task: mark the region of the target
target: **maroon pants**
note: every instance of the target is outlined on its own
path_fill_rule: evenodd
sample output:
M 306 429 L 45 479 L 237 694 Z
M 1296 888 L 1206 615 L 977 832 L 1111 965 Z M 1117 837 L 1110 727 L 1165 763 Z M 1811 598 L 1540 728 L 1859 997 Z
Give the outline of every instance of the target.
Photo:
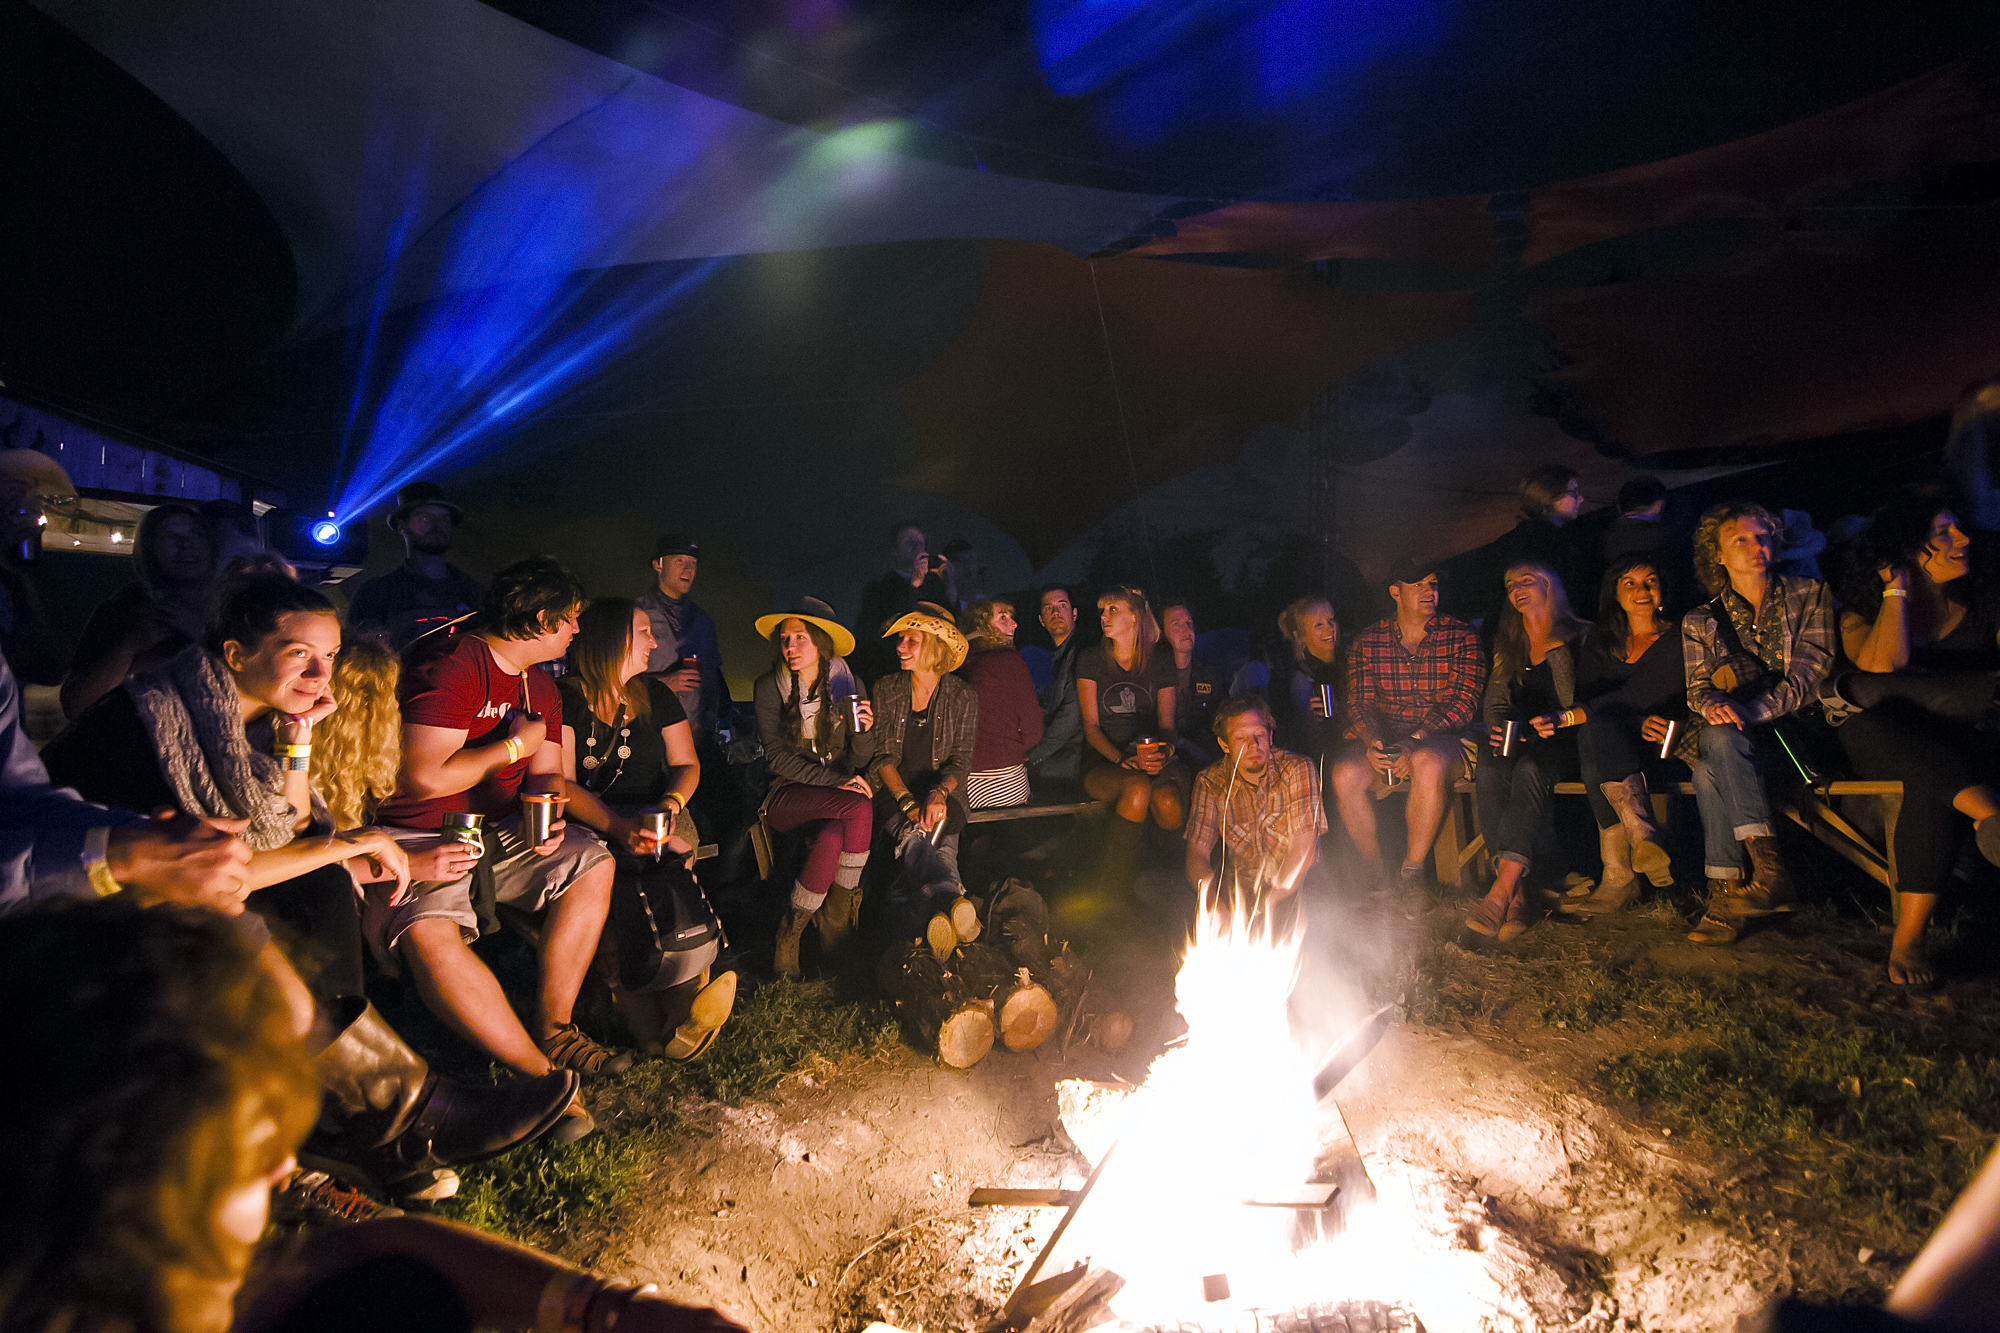
M 848 789 L 787 783 L 775 790 L 765 805 L 764 817 L 768 828 L 781 833 L 806 828 L 810 841 L 808 856 L 798 882 L 810 894 L 823 895 L 833 881 L 841 852 L 864 853 L 869 850 L 872 833 L 872 804 L 870 799 Z

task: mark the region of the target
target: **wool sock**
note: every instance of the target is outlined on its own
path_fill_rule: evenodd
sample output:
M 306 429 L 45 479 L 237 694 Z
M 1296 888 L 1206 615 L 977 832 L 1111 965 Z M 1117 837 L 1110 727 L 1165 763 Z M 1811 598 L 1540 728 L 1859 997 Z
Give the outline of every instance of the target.
M 869 852 L 847 852 L 843 851 L 840 855 L 833 882 L 843 888 L 852 889 L 859 886 L 864 868 L 869 860 Z

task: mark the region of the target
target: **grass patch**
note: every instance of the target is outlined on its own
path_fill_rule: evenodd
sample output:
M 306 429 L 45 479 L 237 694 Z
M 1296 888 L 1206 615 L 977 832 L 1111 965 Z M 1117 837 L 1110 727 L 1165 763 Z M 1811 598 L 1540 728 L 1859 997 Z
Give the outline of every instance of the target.
M 463 1169 L 460 1195 L 440 1206 L 441 1215 L 535 1245 L 599 1234 L 609 1227 L 637 1183 L 648 1153 L 690 1133 L 689 1108 L 699 1102 L 736 1104 L 768 1094 L 788 1074 L 806 1068 L 831 1073 L 885 1052 L 897 1042 L 897 1027 L 887 1006 L 876 1002 L 835 1002 L 827 986 L 780 981 L 764 984 L 742 1002 L 707 1053 L 692 1062 L 643 1061 L 625 1074 L 591 1079 L 586 1094 L 601 1131 L 567 1148 L 542 1141 L 493 1161 Z

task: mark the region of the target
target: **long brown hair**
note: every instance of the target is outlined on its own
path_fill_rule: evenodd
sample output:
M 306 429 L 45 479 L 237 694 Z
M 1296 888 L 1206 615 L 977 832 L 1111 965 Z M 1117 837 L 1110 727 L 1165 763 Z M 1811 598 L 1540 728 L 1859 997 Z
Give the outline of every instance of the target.
M 357 828 L 371 821 L 375 809 L 395 791 L 401 762 L 401 713 L 397 695 L 401 664 L 396 654 L 376 640 L 358 639 L 344 643 L 334 665 L 333 692 L 338 707 L 314 728 L 309 777 L 339 829 Z
M 593 711 L 624 704 L 629 721 L 635 724 L 645 721 L 649 708 L 643 674 L 622 682 L 619 676 L 633 635 L 637 603 L 631 598 L 603 598 L 590 602 L 578 616 L 578 629 L 568 648 L 568 661 Z
M 980 598 L 966 608 L 966 636 L 971 647 L 977 649 L 1005 646 L 1012 641 L 1000 633 L 993 622 L 999 614 L 1012 614 L 1016 611 L 1013 602 L 1003 598 Z
M 825 753 L 830 747 L 836 712 L 827 696 L 832 663 L 838 655 L 831 637 L 817 625 L 801 617 L 789 617 L 785 620 L 800 619 L 819 656 L 813 678 L 802 681 L 785 662 L 781 646 L 785 619 L 774 626 L 769 637 L 775 650 L 774 671 L 780 680 L 790 675 L 792 688 L 788 697 L 782 697 L 781 718 L 787 737 L 796 745 L 817 753 Z M 823 703 L 818 712 L 814 737 L 807 737 L 804 732 L 802 704 L 808 697 L 820 697 Z M 912 525 L 896 529 L 898 535 Z
M 1574 615 L 1561 579 L 1548 567 L 1537 562 L 1527 561 L 1510 565 L 1503 576 L 1503 582 L 1510 581 L 1517 573 L 1529 572 L 1547 581 L 1552 612 L 1552 630 L 1558 642 L 1573 645 L 1579 643 L 1588 628 L 1587 624 Z M 1529 665 L 1530 648 L 1523 615 L 1509 602 L 1500 613 L 1495 638 L 1495 675 L 1518 678 Z
M 1161 636 L 1161 630 L 1146 595 L 1141 589 L 1128 585 L 1112 585 L 1101 592 L 1097 600 L 1100 607 L 1107 600 L 1120 602 L 1132 611 L 1137 623 L 1134 671 L 1144 671 Z M 1112 641 L 1107 635 L 1104 642 L 1106 654 L 1115 667 L 1117 661 Z
M 1631 634 L 1629 617 L 1617 597 L 1618 584 L 1623 577 L 1638 569 L 1651 570 L 1662 584 L 1662 603 L 1655 613 L 1655 620 L 1665 634 L 1675 624 L 1666 607 L 1666 583 L 1655 557 L 1636 554 L 1620 558 L 1606 570 L 1601 587 L 1597 621 L 1591 631 L 1592 639 L 1607 648 L 1613 657 L 1623 657 Z

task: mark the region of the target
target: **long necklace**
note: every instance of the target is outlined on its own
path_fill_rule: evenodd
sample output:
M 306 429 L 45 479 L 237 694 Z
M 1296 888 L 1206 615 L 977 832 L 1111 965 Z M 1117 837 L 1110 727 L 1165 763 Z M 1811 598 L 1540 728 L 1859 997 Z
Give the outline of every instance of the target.
M 615 732 L 616 744 L 613 754 L 617 762 L 608 781 L 600 785 L 592 783 L 589 776 L 595 776 L 595 771 L 612 756 L 601 756 L 595 753 L 598 743 L 597 729 L 601 724 L 593 710 L 588 712 L 589 728 L 586 738 L 586 748 L 589 753 L 582 757 L 581 764 L 591 774 L 584 779 L 585 788 L 595 791 L 606 791 L 615 785 L 631 752 L 629 744 L 630 728 L 626 723 L 626 706 L 621 703 L 614 719 L 607 728 L 605 740 L 608 749 Z

